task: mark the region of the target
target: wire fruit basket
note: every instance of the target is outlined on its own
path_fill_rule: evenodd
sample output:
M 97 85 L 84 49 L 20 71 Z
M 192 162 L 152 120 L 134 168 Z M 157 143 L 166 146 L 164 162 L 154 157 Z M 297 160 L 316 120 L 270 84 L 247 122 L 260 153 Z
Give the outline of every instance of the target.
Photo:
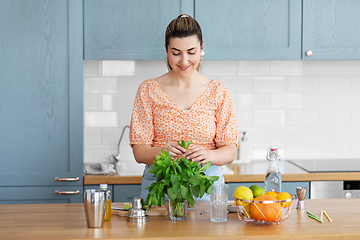
M 291 195 L 291 199 L 279 200 L 264 200 L 260 201 L 256 200 L 249 200 L 241 199 L 233 197 L 236 204 L 236 210 L 238 218 L 242 221 L 248 223 L 246 224 L 253 223 L 267 223 L 269 224 L 274 223 L 279 224 L 285 221 L 289 217 L 292 204 L 295 198 L 294 195 Z

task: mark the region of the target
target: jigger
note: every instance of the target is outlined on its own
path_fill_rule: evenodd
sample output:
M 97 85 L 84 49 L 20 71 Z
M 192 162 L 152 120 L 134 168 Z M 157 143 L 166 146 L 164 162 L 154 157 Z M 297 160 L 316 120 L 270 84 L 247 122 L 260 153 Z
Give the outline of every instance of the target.
M 297 187 L 296 190 L 298 201 L 296 209 L 304 210 L 306 209 L 305 205 L 305 201 L 304 201 L 306 196 L 307 188 L 305 187 Z

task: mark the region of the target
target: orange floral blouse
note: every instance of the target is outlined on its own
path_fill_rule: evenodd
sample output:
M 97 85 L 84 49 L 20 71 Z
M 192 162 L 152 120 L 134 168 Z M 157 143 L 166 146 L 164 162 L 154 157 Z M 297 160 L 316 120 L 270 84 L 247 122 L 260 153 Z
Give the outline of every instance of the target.
M 228 89 L 219 80 L 212 80 L 206 90 L 188 111 L 181 110 L 161 88 L 155 79 L 147 79 L 139 86 L 134 103 L 129 136 L 131 146 L 135 144 L 148 144 L 158 148 L 165 145 L 168 140 L 174 141 L 183 140 L 188 141 L 193 140 L 191 147 L 198 145 L 204 146 L 204 148 L 212 150 L 227 144 L 238 144 L 238 134 L 237 123 L 234 109 Z

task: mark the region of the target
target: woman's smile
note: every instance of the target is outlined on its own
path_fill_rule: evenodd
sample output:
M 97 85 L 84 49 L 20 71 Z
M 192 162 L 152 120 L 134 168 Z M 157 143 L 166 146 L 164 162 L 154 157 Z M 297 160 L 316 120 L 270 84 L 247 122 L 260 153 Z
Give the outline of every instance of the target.
M 184 66 L 177 65 L 180 69 L 184 71 L 188 69 L 193 65 L 191 63 L 190 65 Z

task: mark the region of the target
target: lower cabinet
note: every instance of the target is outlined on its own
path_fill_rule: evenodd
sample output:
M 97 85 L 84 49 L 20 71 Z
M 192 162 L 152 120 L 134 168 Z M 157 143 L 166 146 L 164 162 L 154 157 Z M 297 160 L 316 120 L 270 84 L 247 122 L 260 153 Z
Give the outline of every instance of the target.
M 79 203 L 83 202 L 83 193 L 82 184 L 77 186 L 59 186 L 37 187 L 30 187 L 32 186 L 20 187 L 15 186 L 7 187 L 0 187 L 0 204 L 36 204 L 59 203 Z
M 111 193 L 112 202 L 129 202 L 131 203 L 134 197 L 140 197 L 141 185 L 139 184 L 117 184 L 115 185 L 108 185 L 108 189 L 109 191 L 110 189 Z M 85 185 L 84 187 L 84 191 L 88 189 L 99 189 L 99 185 Z
M 297 198 L 296 191 L 296 187 L 307 187 L 306 199 L 309 199 L 310 182 L 282 182 L 282 190 L 283 192 L 287 192 L 295 196 L 295 198 Z M 245 183 L 227 183 L 229 186 L 228 192 L 229 200 L 231 200 L 233 199 L 232 195 L 236 187 L 237 188 L 239 186 L 244 186 L 249 187 L 254 184 L 264 188 L 264 183 L 262 182 L 247 182 Z
M 126 184 L 122 185 L 114 185 L 114 198 L 113 196 L 114 202 L 132 202 L 133 198 L 136 197 L 140 197 L 141 187 L 141 185 L 139 184 Z M 143 199 L 144 201 L 147 199 Z

